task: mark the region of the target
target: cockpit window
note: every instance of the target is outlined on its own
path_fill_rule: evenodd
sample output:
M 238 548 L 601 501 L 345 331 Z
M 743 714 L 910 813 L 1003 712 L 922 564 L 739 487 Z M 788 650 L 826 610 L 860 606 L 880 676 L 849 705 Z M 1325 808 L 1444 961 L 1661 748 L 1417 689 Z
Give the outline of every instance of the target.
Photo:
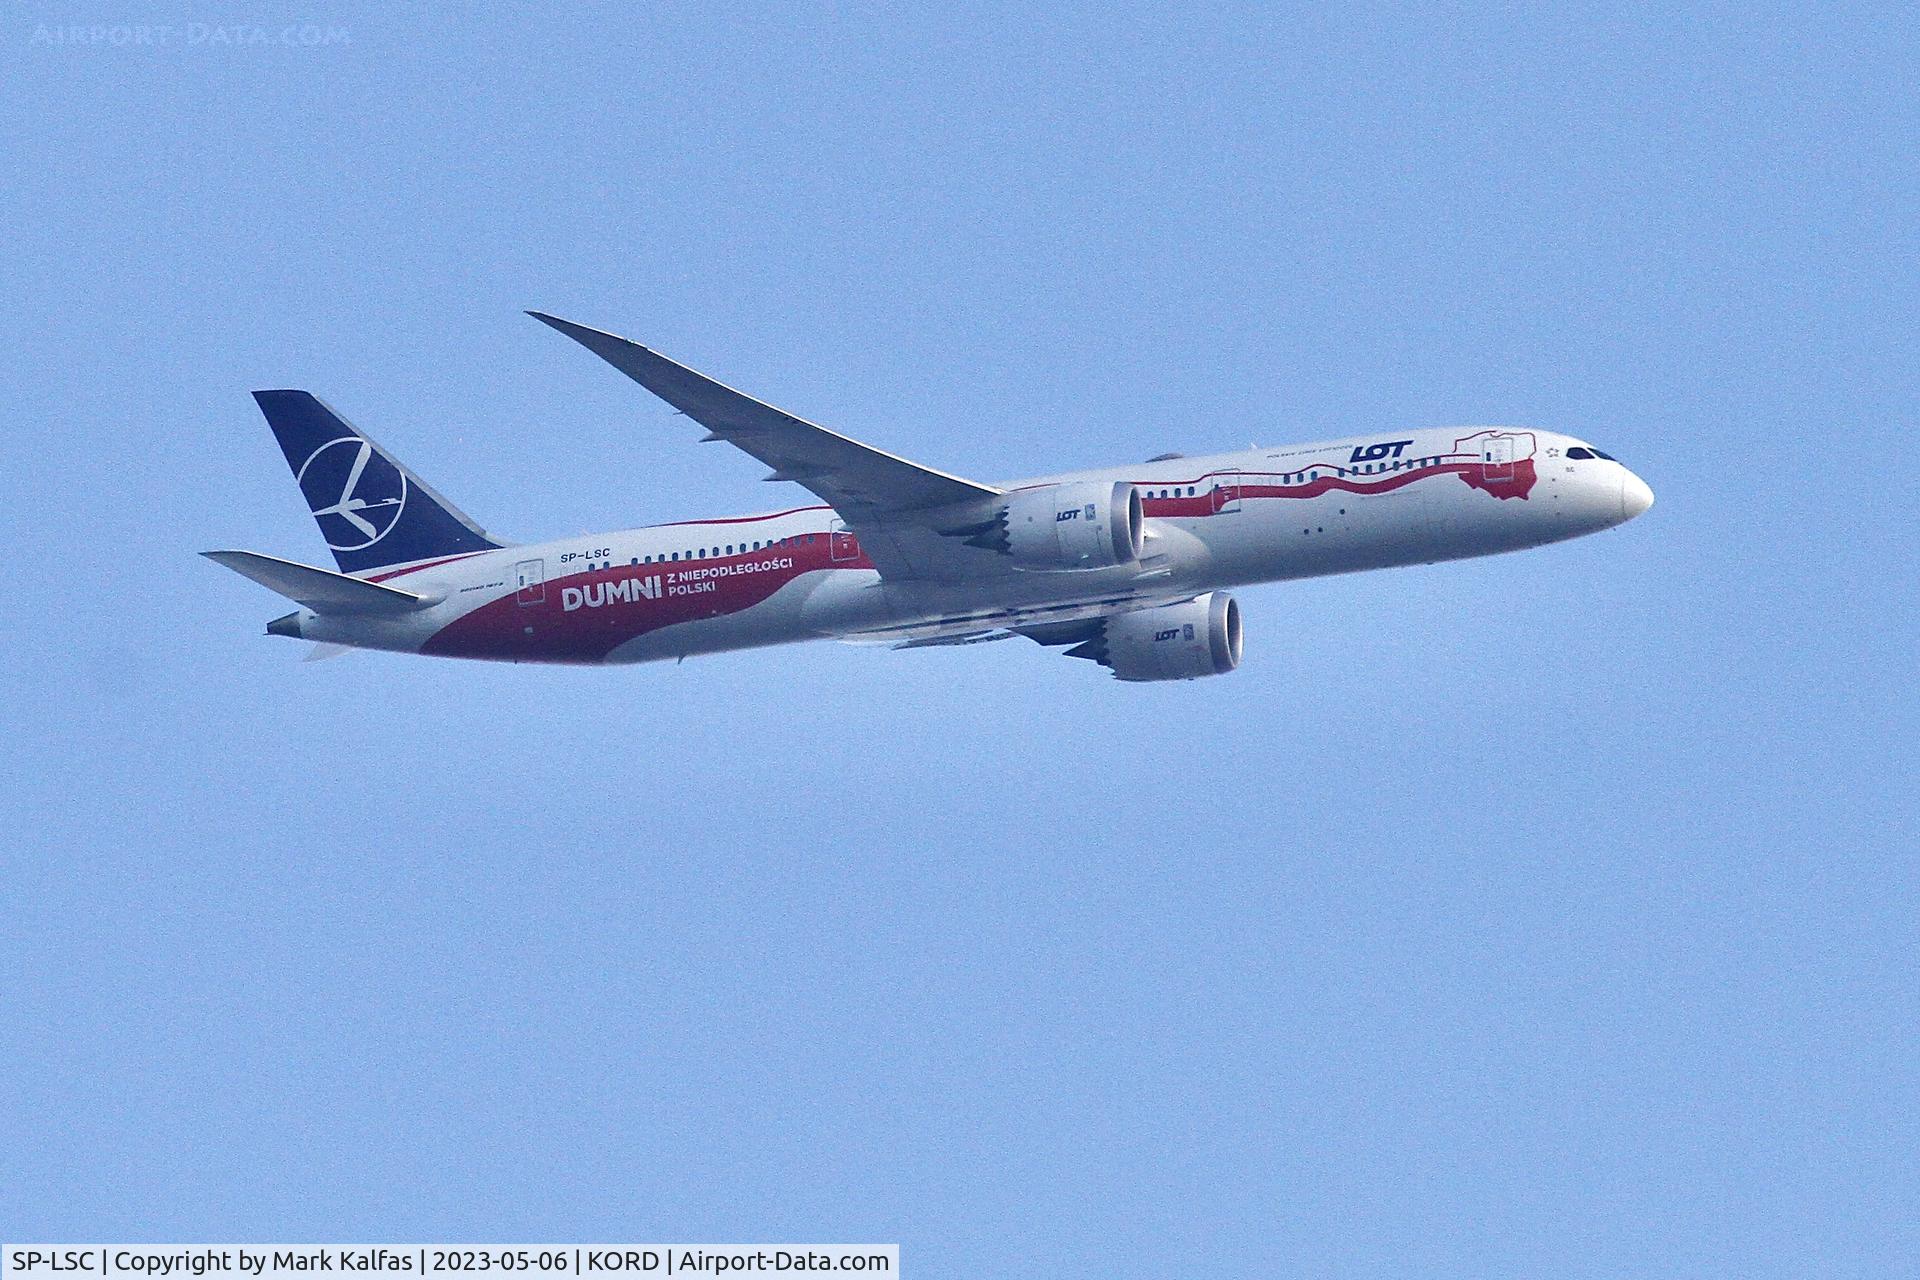
M 1596 455 L 1594 451 L 1583 447 L 1571 447 L 1566 450 L 1565 456 L 1571 460 L 1592 460 Z
M 1618 461 L 1613 456 L 1597 449 L 1591 450 L 1597 458 L 1612 461 Z

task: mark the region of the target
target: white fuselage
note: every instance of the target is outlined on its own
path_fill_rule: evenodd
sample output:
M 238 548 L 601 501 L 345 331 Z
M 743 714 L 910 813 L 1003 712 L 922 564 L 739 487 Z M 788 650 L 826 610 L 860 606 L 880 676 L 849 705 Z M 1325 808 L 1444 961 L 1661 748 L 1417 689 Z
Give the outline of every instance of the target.
M 1216 588 L 1494 554 L 1558 541 L 1620 525 L 1651 504 L 1651 492 L 1627 468 L 1562 435 L 1517 427 L 1417 431 L 1198 458 L 1178 458 L 1016 482 L 1009 490 L 1073 481 L 1130 481 L 1143 496 L 1151 564 L 1065 572 L 996 572 L 948 580 L 884 581 L 830 507 L 808 506 L 769 514 L 664 525 L 475 553 L 360 575 L 432 598 L 432 606 L 391 619 L 300 613 L 299 635 L 343 645 L 499 660 L 575 663 L 636 662 L 821 638 L 888 639 L 947 633 L 1128 602 L 1184 599 Z

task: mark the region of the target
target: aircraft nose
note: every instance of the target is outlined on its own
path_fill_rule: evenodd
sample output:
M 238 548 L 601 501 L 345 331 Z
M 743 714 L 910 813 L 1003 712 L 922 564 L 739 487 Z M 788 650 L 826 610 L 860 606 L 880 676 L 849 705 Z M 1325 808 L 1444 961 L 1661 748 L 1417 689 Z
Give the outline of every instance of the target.
M 1620 493 L 1621 517 L 1624 523 L 1646 512 L 1654 503 L 1653 491 L 1641 478 L 1623 467 Z

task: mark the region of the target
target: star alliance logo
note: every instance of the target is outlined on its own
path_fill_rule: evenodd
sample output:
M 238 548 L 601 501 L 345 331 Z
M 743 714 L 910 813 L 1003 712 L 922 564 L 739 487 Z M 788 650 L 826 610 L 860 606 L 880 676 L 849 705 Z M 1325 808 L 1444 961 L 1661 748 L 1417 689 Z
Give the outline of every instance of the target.
M 374 545 L 392 530 L 403 512 L 408 490 L 407 478 L 396 466 L 374 450 L 369 442 L 353 435 L 326 442 L 309 456 L 295 477 L 332 551 L 357 551 Z

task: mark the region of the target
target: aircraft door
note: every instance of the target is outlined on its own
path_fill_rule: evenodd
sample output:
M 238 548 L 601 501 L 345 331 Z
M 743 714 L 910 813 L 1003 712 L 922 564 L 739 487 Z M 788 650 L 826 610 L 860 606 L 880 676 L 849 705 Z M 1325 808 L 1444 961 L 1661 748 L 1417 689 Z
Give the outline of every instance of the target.
M 834 562 L 850 561 L 856 559 L 860 555 L 857 540 L 853 534 L 848 531 L 843 521 L 835 520 L 830 527 L 829 536 L 830 560 Z
M 516 603 L 521 606 L 538 605 L 544 603 L 544 563 L 540 558 L 519 562 L 516 567 Z
M 1511 480 L 1514 475 L 1515 442 L 1513 437 L 1505 435 L 1495 435 L 1487 438 L 1482 445 L 1483 476 L 1490 480 Z
M 1212 509 L 1221 514 L 1237 512 L 1241 509 L 1243 490 L 1250 482 L 1250 476 L 1241 472 L 1232 472 L 1216 478 L 1213 493 Z

